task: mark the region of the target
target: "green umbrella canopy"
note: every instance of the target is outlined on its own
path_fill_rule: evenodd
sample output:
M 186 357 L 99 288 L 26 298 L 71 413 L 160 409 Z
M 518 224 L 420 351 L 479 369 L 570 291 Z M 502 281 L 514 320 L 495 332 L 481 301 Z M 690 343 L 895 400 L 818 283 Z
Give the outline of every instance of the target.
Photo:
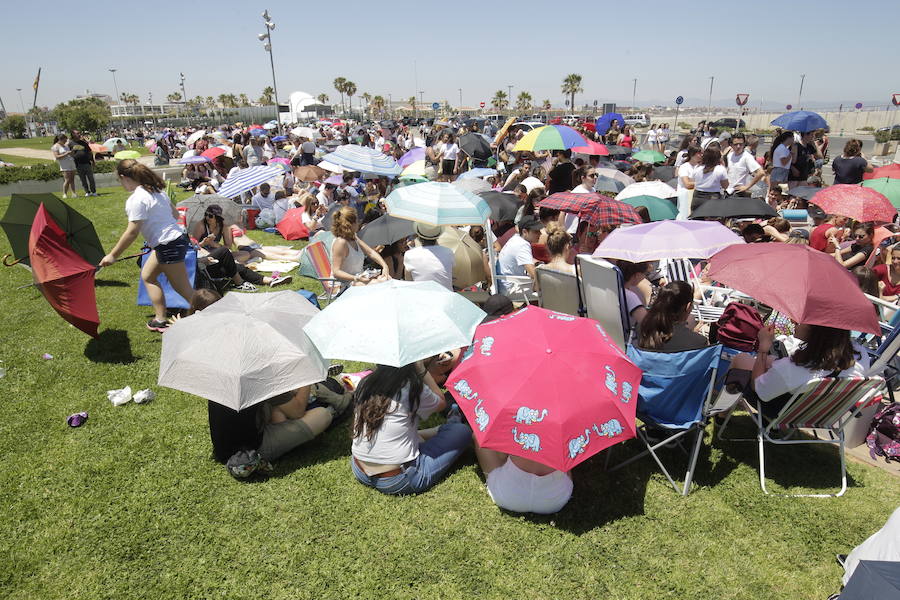
M 652 221 L 659 221 L 669 219 L 675 219 L 677 215 L 677 209 L 671 201 L 648 195 L 640 195 L 621 200 L 621 201 L 634 207 L 645 206 L 648 210 Z
M 644 150 L 633 154 L 631 158 L 636 161 L 652 163 L 665 162 L 667 158 L 663 153 L 656 151 L 648 150 Z
M 883 177 L 883 178 L 870 179 L 862 182 L 861 186 L 873 189 L 887 197 L 894 207 L 900 209 L 900 179 Z
M 15 258 L 26 264 L 30 264 L 28 253 L 28 245 L 32 224 L 42 202 L 47 210 L 66 234 L 67 240 L 71 247 L 90 264 L 97 265 L 106 254 L 91 221 L 52 194 L 13 194 L 8 208 L 0 223 L 9 240 Z

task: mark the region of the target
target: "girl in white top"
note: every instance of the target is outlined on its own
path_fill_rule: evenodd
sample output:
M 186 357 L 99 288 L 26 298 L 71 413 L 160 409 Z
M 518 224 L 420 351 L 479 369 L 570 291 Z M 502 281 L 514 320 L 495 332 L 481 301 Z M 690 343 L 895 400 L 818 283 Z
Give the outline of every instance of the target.
M 728 187 L 727 172 L 725 168 L 721 163 L 721 154 L 718 149 L 711 147 L 707 147 L 703 152 L 700 166 L 695 169 L 693 177 L 694 181 L 695 197 L 699 191 L 709 195 L 705 197 L 721 197 L 721 191 Z
M 795 140 L 793 132 L 786 131 L 781 134 L 773 141 L 772 148 L 774 148 L 772 156 L 772 163 L 773 169 L 770 175 L 770 183 L 785 183 L 789 180 L 790 169 L 795 155 L 794 150 Z
M 308 192 L 303 192 L 300 196 L 298 200 L 304 209 L 302 216 L 303 225 L 307 227 L 311 235 L 322 228 L 321 220 L 327 213 L 327 209 L 321 205 L 318 199 L 312 194 Z
M 646 144 L 650 150 L 658 150 L 658 134 L 655 123 L 654 125 L 653 123 L 647 133 Z
M 475 452 L 480 466 L 486 477 L 488 494 L 497 506 L 506 510 L 522 513 L 552 514 L 560 511 L 567 503 L 572 495 L 573 485 L 570 472 L 564 472 L 528 459 L 480 447 L 476 444 Z
M 344 285 L 364 285 L 388 280 L 388 266 L 382 257 L 357 236 L 358 227 L 356 210 L 349 206 L 345 206 L 335 212 L 332 218 L 332 232 L 335 236 L 331 249 L 332 274 L 334 278 L 339 280 Z M 381 274 L 374 278 L 362 274 L 365 256 L 381 267 Z
M 75 185 L 75 177 L 76 167 L 72 155 L 72 151 L 67 144 L 69 138 L 64 134 L 59 134 L 54 139 L 54 143 L 51 150 L 58 164 L 64 180 L 63 189 L 63 198 L 68 198 L 67 193 L 70 189 L 72 193 L 71 198 L 76 198 Z
M 677 191 L 680 192 L 684 190 L 694 189 L 694 172 L 700 164 L 702 157 L 702 150 L 697 146 L 692 146 L 687 149 L 686 154 L 687 159 L 682 165 L 678 167 L 677 174 Z
M 658 146 L 659 146 L 658 150 L 661 152 L 665 152 L 665 147 L 669 139 L 669 135 L 670 131 L 667 123 L 660 126 L 657 132 Z
M 452 134 L 448 132 L 441 135 L 441 142 L 438 146 L 437 153 L 437 159 L 440 166 L 440 173 L 444 181 L 449 181 L 451 177 L 457 173 L 457 166 L 456 164 L 459 151 L 458 145 L 454 142 Z

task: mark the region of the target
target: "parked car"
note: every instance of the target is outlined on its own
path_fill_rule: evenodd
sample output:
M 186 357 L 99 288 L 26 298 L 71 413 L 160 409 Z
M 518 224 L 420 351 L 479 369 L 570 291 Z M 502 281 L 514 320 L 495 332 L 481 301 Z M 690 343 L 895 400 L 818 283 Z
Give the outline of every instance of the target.
M 710 127 L 723 128 L 729 128 L 734 129 L 738 127 L 738 120 L 734 118 L 723 118 L 717 120 L 710 123 Z M 746 124 L 744 120 L 740 118 L 740 128 L 746 128 Z
M 579 115 L 571 114 L 573 115 L 567 115 L 563 117 L 562 122 L 567 125 L 574 126 L 584 118 Z
M 526 133 L 536 128 L 544 126 L 544 123 L 537 121 L 520 121 L 513 123 L 510 127 L 510 132 L 514 132 L 520 130 L 524 131 Z
M 624 124 L 635 126 L 649 126 L 651 122 L 647 114 L 641 113 L 632 114 L 624 115 Z

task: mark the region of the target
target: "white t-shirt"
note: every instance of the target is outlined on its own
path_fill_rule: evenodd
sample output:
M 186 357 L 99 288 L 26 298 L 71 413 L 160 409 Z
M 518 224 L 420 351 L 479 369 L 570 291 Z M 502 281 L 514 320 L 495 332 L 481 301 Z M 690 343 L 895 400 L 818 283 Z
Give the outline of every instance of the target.
M 454 143 L 441 143 L 439 146 L 439 152 L 443 152 L 443 160 L 456 160 L 459 150 L 458 145 Z
M 649 129 L 647 133 L 647 142 L 650 143 L 654 143 L 658 140 L 658 135 L 657 130 L 653 129 Z
M 413 281 L 433 281 L 453 292 L 452 277 L 454 261 L 454 252 L 450 249 L 439 245 L 414 247 L 405 252 L 403 261 L 405 269 Z
M 776 168 L 790 168 L 792 156 L 790 148 L 783 144 L 780 144 L 775 150 L 773 154 L 773 166 Z M 786 164 L 783 164 L 784 157 L 788 159 Z
M 260 210 L 267 209 L 272 209 L 274 204 L 275 198 L 275 194 L 271 192 L 268 196 L 263 196 L 261 193 L 257 193 L 252 197 L 251 204 L 258 207 Z
M 689 163 L 685 163 L 678 167 L 677 174 L 677 191 L 682 191 L 686 189 L 683 184 L 682 177 L 694 178 L 694 172 L 697 167 Z
M 775 360 L 769 370 L 754 380 L 754 389 L 761 400 L 769 401 L 785 393 L 796 393 L 806 385 L 812 379 L 830 376 L 831 372 L 819 370 L 815 371 L 793 364 L 791 356 Z M 856 362 L 850 368 L 840 372 L 838 377 L 863 377 L 870 366 L 869 352 L 854 342 L 853 347 L 858 357 Z
M 281 221 L 287 211 L 294 207 L 293 198 L 291 197 L 284 197 L 273 202 L 272 209 L 273 210 L 276 224 Z
M 724 166 L 717 164 L 711 172 L 705 174 L 703 165 L 698 165 L 693 172 L 693 178 L 695 182 L 695 190 L 707 192 L 723 192 L 721 181 L 727 178 L 727 172 Z
M 687 159 L 687 150 L 680 150 L 677 154 L 676 159 L 674 165 L 677 168 L 684 164 Z
M 125 211 L 129 221 L 140 222 L 140 232 L 151 248 L 173 241 L 184 234 L 184 230 L 178 224 L 172 213 L 172 205 L 167 195 L 160 192 L 152 193 L 139 186 L 132 193 L 126 202 Z
M 524 267 L 530 264 L 534 265 L 534 260 L 530 243 L 516 233 L 507 242 L 499 253 L 498 260 L 501 275 L 523 276 L 527 274 Z
M 71 154 L 64 157 L 56 159 L 59 167 L 61 171 L 72 171 L 76 170 L 74 159 Z M 51 150 L 54 152 L 62 154 L 62 153 L 69 152 L 70 148 L 68 146 L 57 143 L 52 146 Z
M 746 151 L 742 151 L 739 155 L 731 151 L 726 160 L 727 166 L 727 177 L 729 181 L 729 191 L 733 191 L 734 187 L 746 185 L 751 179 L 751 175 L 761 168 L 758 162 Z
M 397 465 L 406 463 L 418 457 L 420 440 L 418 432 L 418 424 L 421 419 L 426 419 L 438 408 L 441 399 L 424 383 L 417 410 L 414 416 L 409 411 L 409 385 L 405 386 L 390 404 L 380 427 L 371 440 L 367 439 L 365 431 L 362 436 L 353 438 L 351 449 L 352 455 L 362 461 L 378 464 Z

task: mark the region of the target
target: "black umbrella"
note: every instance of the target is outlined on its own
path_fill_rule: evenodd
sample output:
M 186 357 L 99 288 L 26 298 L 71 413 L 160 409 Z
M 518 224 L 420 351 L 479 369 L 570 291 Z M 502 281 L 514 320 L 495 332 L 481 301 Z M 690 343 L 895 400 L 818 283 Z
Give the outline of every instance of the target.
M 494 191 L 479 193 L 480 197 L 484 199 L 491 208 L 492 213 L 491 217 L 494 221 L 501 222 L 513 222 L 520 206 L 517 195 Z
M 774 217 L 778 216 L 777 212 L 768 204 L 760 198 L 752 198 L 736 196 L 732 196 L 722 199 L 710 199 L 689 215 L 691 219 L 706 218 L 733 218 L 756 217 Z
M 397 241 L 414 235 L 413 225 L 413 221 L 402 219 L 386 214 L 365 225 L 359 234 L 360 238 L 372 247 L 379 246 L 387 246 Z
M 329 230 L 331 229 L 333 215 L 345 205 L 339 202 L 333 202 L 331 206 L 328 209 L 326 215 L 322 218 L 320 222 L 323 228 Z
M 469 156 L 479 160 L 486 160 L 492 156 L 492 151 L 489 143 L 482 135 L 475 133 L 468 133 L 459 137 L 458 144 L 460 149 Z
M 610 155 L 616 156 L 623 155 L 632 155 L 632 148 L 624 147 L 616 145 L 607 145 L 606 147 Z
M 799 186 L 788 190 L 788 195 L 809 201 L 818 192 L 822 191 L 823 188 L 811 186 Z
M 390 120 L 382 120 L 379 124 L 381 128 L 389 129 L 393 129 L 396 128 L 396 124 L 394 121 Z
M 900 563 L 893 561 L 860 560 L 850 579 L 840 595 L 841 600 L 862 600 L 894 598 L 900 597 Z
M 652 178 L 658 180 L 663 181 L 667 181 L 675 177 L 675 166 L 658 166 L 653 168 L 652 174 Z
M 622 182 L 610 177 L 599 175 L 594 187 L 594 191 L 599 192 L 611 192 L 616 194 L 624 189 L 627 186 Z

